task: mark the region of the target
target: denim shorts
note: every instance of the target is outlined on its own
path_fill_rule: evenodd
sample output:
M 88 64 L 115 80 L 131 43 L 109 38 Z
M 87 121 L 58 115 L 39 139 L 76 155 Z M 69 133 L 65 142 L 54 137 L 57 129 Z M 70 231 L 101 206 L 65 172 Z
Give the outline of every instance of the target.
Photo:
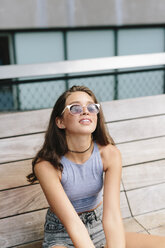
M 44 227 L 44 235 L 43 248 L 50 248 L 54 246 L 64 246 L 68 248 L 73 248 L 74 246 L 64 226 L 60 221 L 56 215 L 49 209 L 48 210 L 46 215 L 46 219 Z M 85 212 L 79 215 L 80 218 L 85 225 L 87 229 L 91 239 L 93 243 L 96 248 L 103 248 L 106 242 L 102 224 L 102 208 L 103 208 L 102 204 L 95 209 L 95 210 L 87 212 Z

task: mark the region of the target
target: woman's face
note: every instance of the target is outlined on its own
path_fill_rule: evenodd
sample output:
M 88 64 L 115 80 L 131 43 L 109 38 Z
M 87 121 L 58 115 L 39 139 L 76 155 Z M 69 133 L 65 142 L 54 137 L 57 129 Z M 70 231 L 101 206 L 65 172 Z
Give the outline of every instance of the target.
M 74 92 L 69 95 L 66 100 L 65 106 L 73 104 L 77 104 L 83 106 L 83 110 L 82 113 L 74 115 L 71 113 L 70 112 L 68 108 L 66 108 L 63 114 L 63 116 L 61 120 L 60 127 L 61 128 L 65 129 L 66 133 L 66 135 L 69 134 L 89 134 L 93 133 L 96 128 L 97 122 L 97 114 L 93 114 L 89 112 L 86 106 L 90 103 L 94 103 L 94 102 L 93 98 L 86 93 L 85 92 L 77 91 L 78 92 Z M 59 127 L 59 120 L 57 124 Z

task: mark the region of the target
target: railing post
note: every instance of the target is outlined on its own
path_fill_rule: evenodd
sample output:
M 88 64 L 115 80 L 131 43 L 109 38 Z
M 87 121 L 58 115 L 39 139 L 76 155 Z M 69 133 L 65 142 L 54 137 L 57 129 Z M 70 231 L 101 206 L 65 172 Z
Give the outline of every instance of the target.
M 63 39 L 64 53 L 64 60 L 68 60 L 68 56 L 67 45 L 67 34 L 65 30 L 63 33 Z M 67 78 L 65 81 L 65 87 L 67 91 L 69 88 L 69 83 Z M 65 74 L 66 78 L 68 74 Z
M 164 79 L 163 92 L 165 95 L 165 65 L 164 68 Z M 164 29 L 164 53 L 165 51 L 165 27 Z
M 118 98 L 118 77 L 117 72 L 118 70 L 117 69 L 115 70 L 116 74 L 114 76 L 114 83 L 115 81 L 114 86 L 114 100 L 117 100 Z M 114 29 L 114 55 L 117 56 L 118 54 L 118 30 L 116 29 Z
M 13 95 L 13 99 L 14 109 L 16 110 L 20 110 L 20 103 L 19 88 L 19 84 L 13 84 L 12 89 Z M 13 63 L 16 64 L 17 64 L 16 48 L 15 41 L 15 33 L 13 33 L 12 38 L 13 55 Z M 18 79 L 11 79 L 13 82 L 17 80 Z

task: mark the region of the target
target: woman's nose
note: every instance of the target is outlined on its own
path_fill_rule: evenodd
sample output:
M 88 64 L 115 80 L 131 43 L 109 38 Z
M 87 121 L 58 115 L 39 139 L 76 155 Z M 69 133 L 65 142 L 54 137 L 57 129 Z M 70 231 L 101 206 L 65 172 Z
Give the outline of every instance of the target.
M 83 110 L 82 114 L 89 114 L 89 112 L 87 108 L 87 106 L 83 106 L 82 108 Z

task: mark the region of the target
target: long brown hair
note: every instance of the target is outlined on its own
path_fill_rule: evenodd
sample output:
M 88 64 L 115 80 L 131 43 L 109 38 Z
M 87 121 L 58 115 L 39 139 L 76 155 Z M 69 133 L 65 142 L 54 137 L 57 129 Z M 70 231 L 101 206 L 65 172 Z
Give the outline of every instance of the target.
M 65 130 L 63 129 L 58 128 L 55 121 L 57 117 L 62 117 L 62 112 L 65 107 L 65 103 L 68 96 L 74 92 L 81 91 L 86 93 L 90 96 L 91 96 L 95 103 L 99 103 L 98 102 L 95 96 L 92 91 L 88 88 L 84 86 L 73 86 L 68 90 L 63 93 L 58 99 L 55 104 L 52 111 L 49 123 L 48 128 L 45 135 L 45 140 L 43 145 L 34 158 L 32 162 L 32 173 L 27 176 L 28 181 L 32 183 L 33 183 L 38 180 L 34 172 L 34 168 L 35 164 L 41 161 L 48 161 L 57 169 L 62 171 L 63 167 L 61 163 L 60 162 L 61 156 L 62 156 L 67 153 L 68 149 L 65 134 Z M 96 128 L 92 135 L 94 141 L 101 145 L 105 145 L 110 144 L 115 145 L 114 141 L 113 140 L 109 134 L 105 126 L 103 113 L 101 107 L 98 115 Z

